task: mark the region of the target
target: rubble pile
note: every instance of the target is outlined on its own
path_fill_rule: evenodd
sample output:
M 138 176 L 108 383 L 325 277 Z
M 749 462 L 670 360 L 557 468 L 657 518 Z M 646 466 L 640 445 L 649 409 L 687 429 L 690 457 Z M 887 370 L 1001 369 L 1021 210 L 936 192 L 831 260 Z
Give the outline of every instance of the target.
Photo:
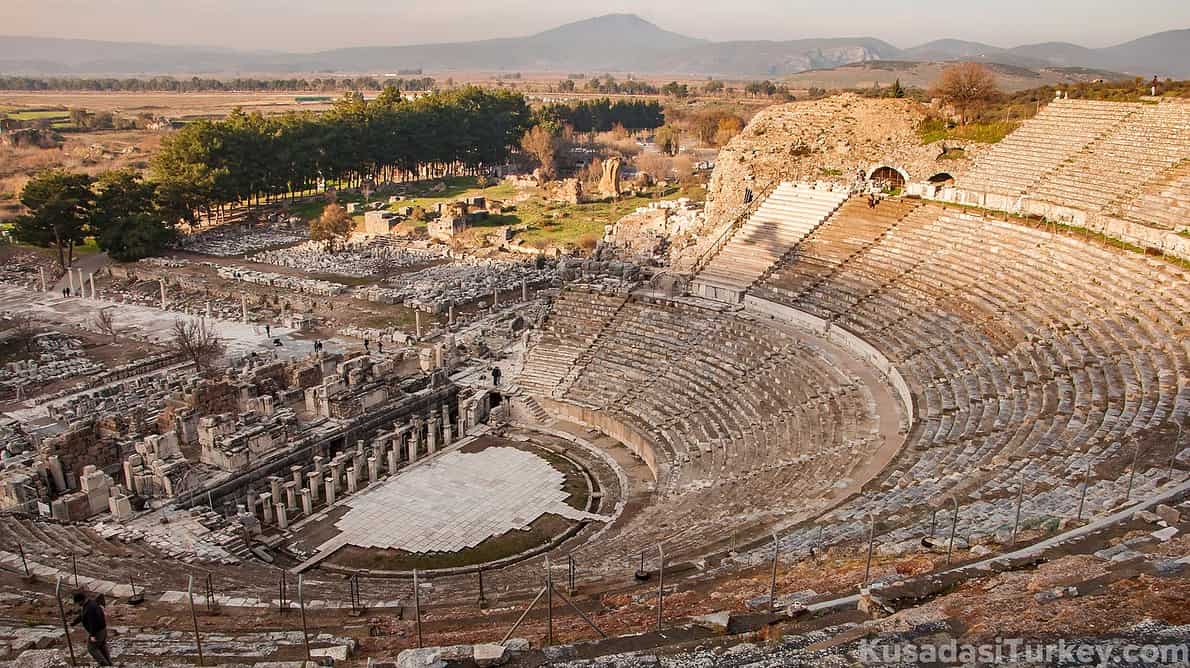
M 668 253 L 673 239 L 689 235 L 703 223 L 703 212 L 701 206 L 684 197 L 676 200 L 650 202 L 648 206 L 639 208 L 634 212 L 625 216 L 607 229 L 603 242 L 619 256 L 636 261 L 652 261 L 668 265 Z
M 265 226 L 241 225 L 223 226 L 188 236 L 181 237 L 176 247 L 190 252 L 221 257 L 228 257 L 245 255 L 269 248 L 288 245 L 303 241 L 308 238 L 308 232 L 304 227 L 292 226 L 289 222 Z
M 374 238 L 357 241 L 350 241 L 330 252 L 322 242 L 310 241 L 285 248 L 265 251 L 249 257 L 252 261 L 280 266 L 315 274 L 330 274 L 362 278 L 377 275 L 383 269 L 401 269 L 425 264 L 446 257 L 446 247 L 428 247 L 399 246 Z
M 334 296 L 344 293 L 347 289 L 345 285 L 328 281 L 298 277 L 226 266 L 211 265 L 215 268 L 219 277 L 228 280 L 233 280 L 287 290 L 304 294 L 309 294 L 321 296 Z
M 436 313 L 444 312 L 450 305 L 468 304 L 492 297 L 494 291 L 520 290 L 523 285 L 537 285 L 552 283 L 558 277 L 555 268 L 548 264 L 539 269 L 535 264 L 482 258 L 467 258 L 453 263 L 434 266 L 420 271 L 397 276 L 388 282 L 391 287 L 358 288 L 354 294 L 356 298 L 385 303 L 401 303 L 408 307 Z
M 63 273 L 56 263 L 49 261 L 46 257 L 24 249 L 16 248 L 7 248 L 0 252 L 0 283 L 8 283 L 40 290 L 41 271 L 44 270 L 47 283 L 53 283 Z
M 50 332 L 37 335 L 32 343 L 37 352 L 32 359 L 9 362 L 0 368 L 0 390 L 6 392 L 14 392 L 19 388 L 41 385 L 98 373 L 104 370 L 104 365 L 87 358 L 84 353 L 82 341 L 57 332 Z

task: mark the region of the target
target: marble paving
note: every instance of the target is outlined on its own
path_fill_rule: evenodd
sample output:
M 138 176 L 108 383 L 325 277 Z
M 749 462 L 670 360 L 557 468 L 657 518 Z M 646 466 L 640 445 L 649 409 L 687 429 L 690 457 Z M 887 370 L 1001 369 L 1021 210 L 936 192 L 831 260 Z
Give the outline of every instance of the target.
M 523 530 L 543 514 L 551 513 L 577 521 L 588 519 L 603 521 L 604 517 L 575 509 L 565 503 L 564 475 L 543 459 L 529 452 L 509 447 L 492 447 L 476 453 L 449 452 L 422 466 L 414 468 L 345 501 L 350 510 L 334 525 L 342 532 L 319 548 L 319 552 L 333 543 L 354 545 L 359 547 L 399 549 L 414 553 L 451 552 L 474 547 L 488 538 L 516 530 Z

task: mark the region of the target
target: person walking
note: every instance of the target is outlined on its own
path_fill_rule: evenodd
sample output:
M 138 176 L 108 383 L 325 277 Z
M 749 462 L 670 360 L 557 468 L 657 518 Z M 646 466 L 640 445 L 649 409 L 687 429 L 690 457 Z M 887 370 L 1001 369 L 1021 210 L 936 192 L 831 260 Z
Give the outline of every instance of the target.
M 100 602 L 95 598 L 88 598 L 83 592 L 76 592 L 73 596 L 74 603 L 80 606 L 80 612 L 72 624 L 76 625 L 81 624 L 88 634 L 86 647 L 88 652 L 100 666 L 113 666 L 107 644 L 107 628 L 105 612 Z

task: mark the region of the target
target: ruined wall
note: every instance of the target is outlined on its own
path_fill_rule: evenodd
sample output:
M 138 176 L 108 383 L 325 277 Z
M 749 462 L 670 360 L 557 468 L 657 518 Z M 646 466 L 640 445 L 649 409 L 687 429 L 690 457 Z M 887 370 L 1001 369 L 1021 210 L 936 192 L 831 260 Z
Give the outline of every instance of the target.
M 697 233 L 699 237 L 673 264 L 677 270 L 693 262 L 701 250 L 701 242 L 710 239 L 744 210 L 746 188 L 759 195 L 782 181 L 828 181 L 852 183 L 861 169 L 866 174 L 875 166 L 886 165 L 903 169 L 911 180 L 924 180 L 937 173 L 961 174 L 969 168 L 973 155 L 982 152 L 983 147 L 951 141 L 922 145 L 916 131 L 921 120 L 927 116 L 928 107 L 909 99 L 867 99 L 850 93 L 820 100 L 772 106 L 757 114 L 744 130 L 727 144 L 718 156 L 708 192 L 705 223 Z M 965 158 L 939 160 L 944 145 L 968 149 Z

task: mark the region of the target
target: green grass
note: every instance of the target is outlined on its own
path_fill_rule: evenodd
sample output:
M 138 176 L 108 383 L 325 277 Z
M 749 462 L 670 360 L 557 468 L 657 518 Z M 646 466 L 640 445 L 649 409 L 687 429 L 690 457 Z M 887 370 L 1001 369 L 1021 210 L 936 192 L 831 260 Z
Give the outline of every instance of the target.
M 13 119 L 23 121 L 41 119 L 46 119 L 69 120 L 69 112 L 65 110 L 16 110 L 7 112 L 8 116 Z
M 983 123 L 974 123 L 953 127 L 949 127 L 943 119 L 933 117 L 923 120 L 918 127 L 919 140 L 924 145 L 947 139 L 992 144 L 1000 141 L 1019 126 L 1018 122 L 1012 121 L 1006 122 L 1002 121 Z
M 438 180 L 418 183 L 413 187 L 401 188 L 404 199 L 389 206 L 389 209 L 394 211 L 406 207 L 420 207 L 427 210 L 433 209 L 437 204 L 455 201 L 475 196 L 481 196 L 497 200 L 507 200 L 516 196 L 516 189 L 512 184 L 499 183 L 483 188 L 479 187 L 476 177 L 454 177 L 443 180 Z M 434 192 L 433 187 L 444 182 L 446 186 L 442 192 Z

